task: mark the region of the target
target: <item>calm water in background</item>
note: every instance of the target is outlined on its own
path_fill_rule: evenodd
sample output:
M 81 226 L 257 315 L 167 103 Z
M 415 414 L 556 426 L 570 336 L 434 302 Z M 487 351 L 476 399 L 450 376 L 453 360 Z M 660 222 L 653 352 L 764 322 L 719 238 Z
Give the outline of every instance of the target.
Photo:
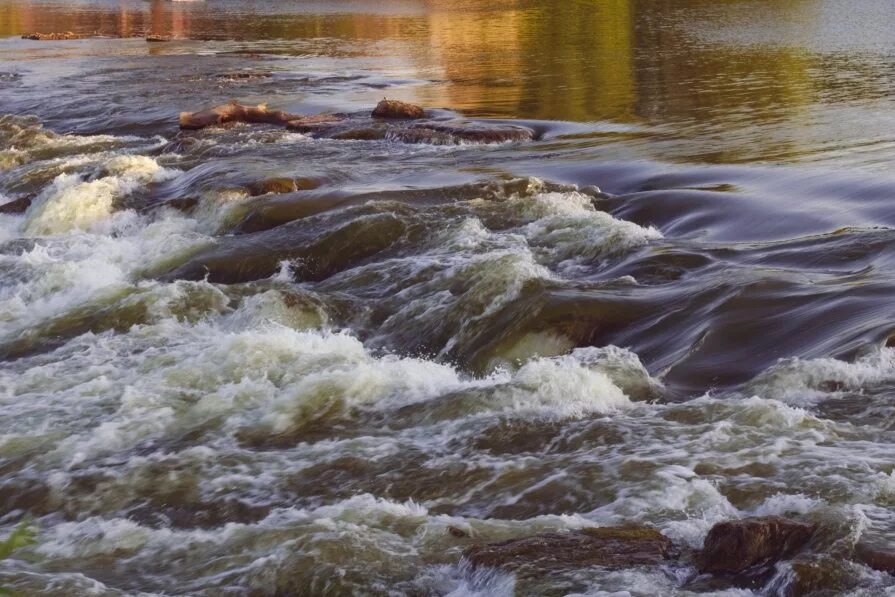
M 802 558 L 842 569 L 843 588 L 871 596 L 893 590 L 893 579 L 847 560 L 853 543 L 894 544 L 895 351 L 887 346 L 895 327 L 895 34 L 895 5 L 887 1 L 643 1 L 21 2 L 0 1 L 0 115 L 0 196 L 34 198 L 25 215 L 0 215 L 0 496 L 7 529 L 28 513 L 41 526 L 40 544 L 1 569 L 2 583 L 28 594 L 247 593 L 533 594 L 627 590 L 640 596 L 705 590 L 690 570 L 582 571 L 540 579 L 474 575 L 458 564 L 464 545 L 545 531 L 636 521 L 652 524 L 682 544 L 698 546 L 713 522 L 750 514 L 783 513 L 816 521 L 824 531 Z M 236 99 L 302 113 L 366 111 L 384 96 L 408 99 L 481 124 L 512 119 L 537 131 L 536 141 L 518 144 L 441 146 L 313 138 L 263 126 L 178 133 L 177 114 Z M 308 190 L 252 197 L 259 180 L 297 177 Z M 71 31 L 103 37 L 50 43 L 19 39 L 32 32 Z M 785 591 L 789 569 L 785 563 L 763 591 Z M 148 33 L 176 36 L 171 43 L 147 44 Z

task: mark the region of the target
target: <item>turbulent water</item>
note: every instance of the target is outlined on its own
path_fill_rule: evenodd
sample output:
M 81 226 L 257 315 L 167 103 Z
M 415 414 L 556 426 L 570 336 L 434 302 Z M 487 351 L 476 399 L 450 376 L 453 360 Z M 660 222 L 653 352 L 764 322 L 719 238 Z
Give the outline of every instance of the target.
M 786 514 L 821 525 L 808 557 L 838 570 L 842 591 L 857 595 L 894 594 L 895 579 L 843 557 L 857 541 L 891 547 L 895 538 L 895 334 L 895 180 L 886 172 L 895 159 L 890 3 L 826 2 L 443 2 L 225 3 L 52 3 L 0 0 L 0 73 L 0 202 L 31 200 L 23 213 L 0 213 L 0 521 L 4 533 L 29 516 L 38 530 L 37 543 L 0 564 L 0 584 L 24 595 L 562 595 L 785 594 L 791 565 L 783 562 L 762 588 L 697 588 L 687 564 L 632 570 L 581 569 L 534 579 L 472 570 L 460 560 L 470 544 L 601 524 L 646 523 L 684 546 L 699 547 L 714 522 L 758 514 Z M 440 117 L 485 127 L 515 122 L 536 132 L 529 142 L 410 144 L 398 138 L 335 140 L 257 124 L 179 133 L 176 114 L 234 98 L 303 113 L 368 111 L 383 94 L 424 102 Z M 39 43 L 17 39 L 22 33 L 69 30 L 109 38 Z M 160 45 L 116 37 L 153 32 L 191 38 Z

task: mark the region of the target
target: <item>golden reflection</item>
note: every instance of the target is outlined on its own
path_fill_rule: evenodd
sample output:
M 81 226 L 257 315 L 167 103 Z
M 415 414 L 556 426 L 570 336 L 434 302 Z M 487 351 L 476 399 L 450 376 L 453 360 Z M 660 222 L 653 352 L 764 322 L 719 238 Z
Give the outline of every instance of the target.
M 158 0 L 140 3 L 124 0 L 117 4 L 79 4 L 79 10 L 46 10 L 45 5 L 18 0 L 0 0 L 0 35 L 14 35 L 35 31 L 97 32 L 126 37 L 150 33 L 204 39 L 300 40 L 320 44 L 320 54 L 349 53 L 374 56 L 385 70 L 411 65 L 411 76 L 433 82 L 415 90 L 421 102 L 465 111 L 472 115 L 634 123 L 730 123 L 738 118 L 760 126 L 784 119 L 796 119 L 819 95 L 816 57 L 798 49 L 776 46 L 726 43 L 711 36 L 701 40 L 699 27 L 715 36 L 730 26 L 729 19 L 754 5 L 736 0 L 558 0 L 397 0 L 376 3 L 377 10 L 366 13 L 334 12 L 319 14 L 304 12 L 301 4 L 283 8 L 284 14 L 256 13 L 253 6 L 234 16 L 208 3 L 182 3 Z M 763 2 L 764 19 L 782 31 L 814 17 L 815 0 L 776 1 Z M 798 152 L 797 126 L 770 128 L 766 146 L 782 154 Z M 734 160 L 737 143 L 731 143 L 705 159 Z

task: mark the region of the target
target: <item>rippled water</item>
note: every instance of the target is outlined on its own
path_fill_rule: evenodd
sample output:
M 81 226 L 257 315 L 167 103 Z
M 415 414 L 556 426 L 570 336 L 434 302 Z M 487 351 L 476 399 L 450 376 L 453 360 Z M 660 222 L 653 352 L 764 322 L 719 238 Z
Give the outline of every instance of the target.
M 29 515 L 40 529 L 37 544 L 0 565 L 0 584 L 30 595 L 318 595 L 691 594 L 693 571 L 685 566 L 623 571 L 588 569 L 536 579 L 474 573 L 459 563 L 461 550 L 472 543 L 601 524 L 644 522 L 686 546 L 699 546 L 713 522 L 754 514 L 792 514 L 823 528 L 807 557 L 836 564 L 851 595 L 893 594 L 895 578 L 849 561 L 845 555 L 857 540 L 895 547 L 895 341 L 895 180 L 893 3 L 886 1 L 568 1 L 102 2 L 0 2 L 0 174 L 0 199 L 32 201 L 25 213 L 0 213 L 0 520 L 5 533 Z M 534 142 L 409 144 L 396 137 L 346 140 L 247 125 L 181 133 L 176 115 L 235 99 L 300 113 L 351 112 L 359 119 L 385 94 L 437 108 L 434 115 L 484 126 L 513 122 L 535 130 Z M 22 33 L 69 31 L 103 37 L 72 41 L 22 41 Z M 777 591 L 788 570 L 784 562 L 767 588 L 719 588 L 715 594 L 744 595 Z M 171 43 L 147 44 L 148 33 L 176 36 Z

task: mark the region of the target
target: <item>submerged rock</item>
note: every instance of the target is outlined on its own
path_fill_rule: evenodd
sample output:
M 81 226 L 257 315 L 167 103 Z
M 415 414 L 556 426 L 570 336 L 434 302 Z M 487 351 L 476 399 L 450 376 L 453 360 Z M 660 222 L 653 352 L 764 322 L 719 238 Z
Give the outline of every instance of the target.
M 670 539 L 653 529 L 641 526 L 597 527 L 566 533 L 550 533 L 469 547 L 463 553 L 464 558 L 474 567 L 485 566 L 511 571 L 544 572 L 557 569 L 596 566 L 611 568 L 622 568 L 662 564 L 676 555 L 676 551 Z
M 533 139 L 535 134 L 533 130 L 522 126 L 497 124 L 488 126 L 470 123 L 444 122 L 428 122 L 413 125 L 409 128 L 392 132 L 389 136 L 394 139 L 407 143 L 424 143 L 436 145 L 447 145 L 465 143 L 486 144 L 523 141 Z
M 382 99 L 377 105 L 371 115 L 376 118 L 401 119 L 419 119 L 425 117 L 425 112 L 421 106 L 397 100 Z
M 791 574 L 787 576 L 785 585 L 779 588 L 777 592 L 787 597 L 801 597 L 812 595 L 818 597 L 822 595 L 839 595 L 850 588 L 852 584 L 843 562 L 825 557 L 795 562 L 791 563 Z
M 859 543 L 855 548 L 855 556 L 858 561 L 876 570 L 895 575 L 895 549 L 890 549 L 876 546 L 865 543 Z
M 741 574 L 749 571 L 767 567 L 794 554 L 807 543 L 816 528 L 812 525 L 775 516 L 750 518 L 719 523 L 713 526 L 706 537 L 699 561 L 699 571 L 717 574 Z

